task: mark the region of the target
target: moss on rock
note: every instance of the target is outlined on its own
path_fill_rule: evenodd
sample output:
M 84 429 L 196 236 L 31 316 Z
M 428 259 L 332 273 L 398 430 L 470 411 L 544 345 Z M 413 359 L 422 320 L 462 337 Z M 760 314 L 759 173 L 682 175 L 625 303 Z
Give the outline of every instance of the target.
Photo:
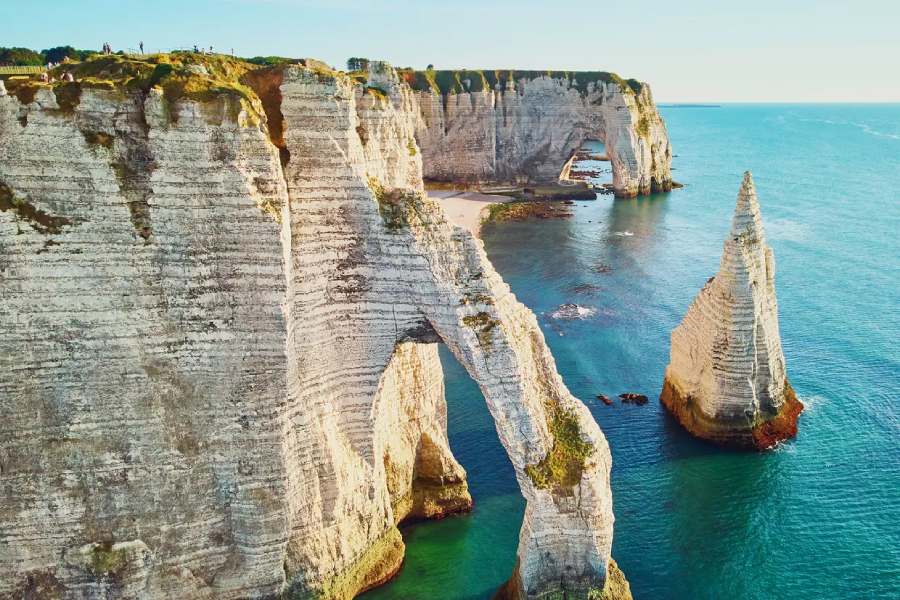
M 625 93 L 639 94 L 643 87 L 642 83 L 634 79 L 624 79 L 615 73 L 603 71 L 573 71 L 496 69 L 474 70 L 426 70 L 400 69 L 397 74 L 413 89 L 419 91 L 429 91 L 445 95 L 494 89 L 505 90 L 510 82 L 516 83 L 521 80 L 531 80 L 543 77 L 567 81 L 569 85 L 584 95 L 592 84 L 602 83 L 614 83 Z
M 103 542 L 94 545 L 90 557 L 89 569 L 95 576 L 102 577 L 107 577 L 115 574 L 120 571 L 127 565 L 128 559 L 128 554 L 126 550 L 115 548 L 112 542 Z
M 553 439 L 552 448 L 540 462 L 525 467 L 525 472 L 538 489 L 550 489 L 557 493 L 568 495 L 572 493 L 572 489 L 580 483 L 586 459 L 593 453 L 593 445 L 583 440 L 577 415 L 572 411 L 557 405 L 549 406 L 550 416 L 548 426 Z
M 100 146 L 110 149 L 114 146 L 114 137 L 111 135 L 104 132 L 91 131 L 87 130 L 82 130 L 82 134 L 85 140 L 89 145 Z
M 632 600 L 632 594 L 630 589 L 630 585 L 615 561 L 610 557 L 607 569 L 607 573 L 604 588 L 598 592 L 592 592 L 589 596 L 589 600 Z
M 415 221 L 419 223 L 424 223 L 422 216 L 422 204 L 424 200 L 420 192 L 403 188 L 387 191 L 376 178 L 371 177 L 368 181 L 369 187 L 379 207 L 379 214 L 387 229 L 392 233 L 396 233 L 410 225 L 411 221 Z
M 473 315 L 465 316 L 462 320 L 463 324 L 475 330 L 479 343 L 482 347 L 488 347 L 492 345 L 492 331 L 500 324 L 499 320 L 495 319 L 488 313 L 483 311 Z
M 363 592 L 385 583 L 395 575 L 402 564 L 405 548 L 400 531 L 395 527 L 391 527 L 371 544 L 345 571 L 334 576 L 324 583 L 320 593 L 313 596 L 325 600 L 350 600 Z M 309 597 L 298 590 L 291 597 Z
M 717 445 L 738 450 L 752 450 L 761 451 L 771 448 L 780 442 L 796 436 L 798 418 L 804 408 L 789 383 L 785 381 L 784 399 L 777 412 L 770 414 L 761 411 L 750 419 L 741 417 L 729 419 L 713 418 L 704 413 L 697 400 L 691 394 L 683 392 L 677 383 L 666 376 L 660 398 L 661 402 L 683 426 L 694 436 Z
M 48 235 L 61 233 L 63 227 L 72 224 L 72 219 L 52 215 L 38 208 L 23 198 L 17 197 L 5 183 L 0 182 L 0 212 L 12 211 L 19 220 L 23 220 L 33 229 L 41 234 Z
M 62 112 L 71 113 L 78 104 L 83 88 L 127 92 L 145 91 L 158 86 L 171 108 L 178 100 L 186 99 L 204 103 L 228 96 L 233 98 L 237 107 L 243 106 L 255 112 L 258 100 L 252 89 L 243 82 L 243 75 L 261 66 L 225 55 L 212 55 L 188 52 L 175 52 L 168 54 L 140 55 L 95 55 L 82 62 L 67 63 L 51 70 L 50 75 L 59 80 L 52 83 L 45 83 L 33 80 L 17 83 L 11 91 L 24 104 L 30 103 L 41 86 L 53 89 Z M 77 81 L 69 83 L 63 79 L 66 74 L 71 74 Z M 170 110 L 171 115 L 178 114 Z

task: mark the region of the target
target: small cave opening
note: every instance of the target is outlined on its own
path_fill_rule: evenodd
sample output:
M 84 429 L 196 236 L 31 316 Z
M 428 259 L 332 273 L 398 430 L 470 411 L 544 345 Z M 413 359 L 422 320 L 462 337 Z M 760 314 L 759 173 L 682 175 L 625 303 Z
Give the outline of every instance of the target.
M 596 139 L 586 139 L 574 152 L 564 166 L 560 176 L 560 182 L 583 182 L 599 191 L 606 189 L 612 191 L 613 175 L 612 165 L 603 140 Z

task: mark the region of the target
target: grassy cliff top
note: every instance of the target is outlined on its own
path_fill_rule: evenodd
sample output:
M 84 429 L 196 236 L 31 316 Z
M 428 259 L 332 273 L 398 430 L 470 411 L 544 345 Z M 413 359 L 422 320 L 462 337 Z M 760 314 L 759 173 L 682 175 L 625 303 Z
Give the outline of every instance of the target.
M 221 94 L 231 94 L 250 101 L 255 97 L 252 90 L 241 81 L 246 72 L 262 67 L 243 60 L 222 55 L 205 55 L 197 53 L 180 52 L 168 54 L 140 55 L 94 55 L 81 62 L 71 62 L 56 67 L 48 73 L 57 81 L 50 83 L 41 82 L 35 77 L 25 80 L 10 82 L 9 91 L 14 94 L 23 102 L 30 102 L 39 87 L 52 87 L 56 92 L 69 88 L 94 88 L 124 91 L 145 91 L 159 85 L 168 101 L 186 98 L 202 101 L 209 101 Z M 75 84 L 65 82 L 63 78 L 68 72 L 74 76 Z
M 252 91 L 241 82 L 243 74 L 261 67 L 240 59 L 222 55 L 209 55 L 187 52 L 141 56 L 99 55 L 83 62 L 63 65 L 54 69 L 51 74 L 59 78 L 66 72 L 71 72 L 77 82 L 88 87 L 134 90 L 140 89 L 145 90 L 157 85 L 162 88 L 167 97 L 176 96 L 205 101 L 220 93 L 232 93 L 248 99 L 252 97 Z
M 588 84 L 600 82 L 617 84 L 625 92 L 640 93 L 643 84 L 635 79 L 624 79 L 614 73 L 602 71 L 552 71 L 496 69 L 492 70 L 427 70 L 399 69 L 397 74 L 415 90 L 428 90 L 442 94 L 453 94 L 469 91 L 476 92 L 499 87 L 504 90 L 508 81 L 518 81 L 522 79 L 534 79 L 545 76 L 570 81 L 574 87 L 583 93 L 587 92 Z
M 332 76 L 336 73 L 323 63 L 309 59 L 285 59 L 278 57 L 264 57 L 247 60 L 226 55 L 188 52 L 175 52 L 162 54 L 140 55 L 115 54 L 107 55 L 94 55 L 81 62 L 69 62 L 56 67 L 49 72 L 54 82 L 41 82 L 37 76 L 25 79 L 11 80 L 7 85 L 7 90 L 25 104 L 32 102 L 39 88 L 52 88 L 63 111 L 70 111 L 78 104 L 82 88 L 104 89 L 125 92 L 147 91 L 155 87 L 161 89 L 166 100 L 171 105 L 182 98 L 206 103 L 222 96 L 231 96 L 256 111 L 260 99 L 255 91 L 257 74 L 291 64 L 300 64 L 319 74 Z M 66 74 L 72 74 L 74 82 L 63 81 Z

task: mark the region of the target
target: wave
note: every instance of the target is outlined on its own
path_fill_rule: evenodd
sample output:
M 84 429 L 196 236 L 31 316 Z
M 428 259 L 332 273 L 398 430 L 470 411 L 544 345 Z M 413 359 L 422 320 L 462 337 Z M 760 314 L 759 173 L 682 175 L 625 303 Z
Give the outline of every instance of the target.
M 790 219 L 774 219 L 765 221 L 766 236 L 770 239 L 777 239 L 798 242 L 806 241 L 809 236 L 810 232 L 810 226 L 801 222 Z
M 884 137 L 892 139 L 900 140 L 900 135 L 883 132 L 872 128 L 868 125 L 864 123 L 856 123 L 850 122 L 849 124 L 857 127 L 861 129 L 866 133 L 879 137 Z
M 812 395 L 810 396 L 805 396 L 800 398 L 800 400 L 804 406 L 804 412 L 808 414 L 811 413 L 816 412 L 821 404 L 829 402 L 826 397 L 818 395 Z
M 801 119 L 802 121 L 811 122 L 816 122 L 841 126 L 850 126 L 855 127 L 863 131 L 864 133 L 878 137 L 882 137 L 890 139 L 900 140 L 900 134 L 889 133 L 873 128 L 869 124 L 849 121 L 836 121 L 828 119 Z

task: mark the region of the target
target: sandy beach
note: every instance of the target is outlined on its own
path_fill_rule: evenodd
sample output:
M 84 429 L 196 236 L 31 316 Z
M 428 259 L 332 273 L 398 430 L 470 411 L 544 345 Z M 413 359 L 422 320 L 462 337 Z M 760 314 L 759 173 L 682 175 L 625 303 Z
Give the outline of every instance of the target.
M 477 237 L 479 236 L 481 223 L 483 216 L 482 212 L 491 204 L 509 202 L 512 198 L 505 196 L 466 191 L 448 190 L 432 190 L 427 192 L 428 196 L 438 201 L 443 207 L 448 219 L 455 224 L 467 228 Z

